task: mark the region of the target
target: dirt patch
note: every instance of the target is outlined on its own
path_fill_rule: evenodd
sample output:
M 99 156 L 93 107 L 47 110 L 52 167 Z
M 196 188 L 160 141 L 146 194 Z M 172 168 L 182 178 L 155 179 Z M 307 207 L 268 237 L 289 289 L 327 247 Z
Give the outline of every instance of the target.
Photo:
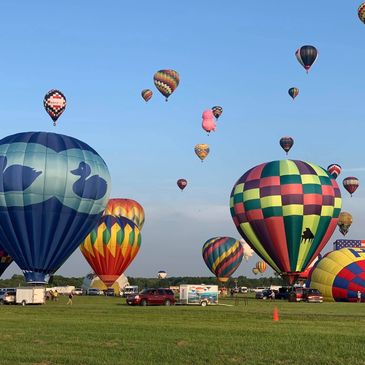
M 179 347 L 187 347 L 189 344 L 189 342 L 184 340 L 181 340 L 179 341 L 175 344 Z

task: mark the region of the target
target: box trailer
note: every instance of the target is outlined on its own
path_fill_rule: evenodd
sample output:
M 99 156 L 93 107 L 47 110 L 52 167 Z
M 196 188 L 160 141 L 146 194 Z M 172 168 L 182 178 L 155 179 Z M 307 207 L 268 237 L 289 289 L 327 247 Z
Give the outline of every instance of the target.
M 218 285 L 203 285 L 184 284 L 180 286 L 180 304 L 191 304 L 205 306 L 209 305 L 218 304 L 218 295 L 219 291 L 218 289 Z
M 24 306 L 28 304 L 44 304 L 45 302 L 45 288 L 43 287 L 20 287 L 16 288 L 16 304 L 21 304 Z

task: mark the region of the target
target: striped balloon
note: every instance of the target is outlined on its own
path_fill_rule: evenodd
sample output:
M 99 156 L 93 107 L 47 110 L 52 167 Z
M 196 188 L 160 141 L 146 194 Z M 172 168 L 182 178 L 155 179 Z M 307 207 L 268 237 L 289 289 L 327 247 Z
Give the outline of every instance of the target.
M 343 185 L 344 187 L 350 194 L 352 197 L 352 194 L 356 191 L 359 186 L 359 180 L 355 177 L 346 177 L 343 181 Z
M 4 249 L 0 246 L 0 277 L 6 269 L 11 263 L 13 261 L 12 259 Z
M 179 75 L 176 71 L 169 69 L 165 70 L 161 70 L 155 73 L 154 76 L 154 83 L 156 87 L 160 92 L 161 94 L 165 96 L 167 102 L 169 96 L 172 94 L 179 84 L 180 78 L 179 79 Z
M 361 4 L 358 9 L 358 16 L 360 20 L 364 23 L 365 23 L 365 2 Z
M 223 108 L 220 106 L 213 106 L 212 109 L 213 114 L 216 119 L 218 120 L 220 116 L 221 116 L 223 112 Z
M 242 261 L 243 255 L 243 247 L 239 241 L 230 237 L 215 237 L 206 241 L 202 250 L 203 259 L 210 270 L 217 278 L 222 283 L 226 282 L 229 278 L 236 270 Z
M 141 95 L 143 99 L 147 102 L 150 100 L 153 94 L 153 92 L 149 89 L 144 89 L 143 91 L 142 89 Z
M 293 101 L 299 93 L 299 89 L 295 87 L 293 87 L 289 89 L 288 92 L 288 94 L 292 97 Z
M 108 287 L 112 286 L 113 284 L 132 262 L 139 250 L 141 243 L 141 236 L 138 227 L 129 219 L 122 217 L 117 217 L 109 215 L 103 215 L 97 226 L 89 234 L 81 244 L 80 249 L 82 253 L 94 271 L 105 284 Z
M 332 164 L 327 167 L 327 169 L 328 173 L 332 175 L 335 179 L 338 177 L 341 172 L 342 169 L 340 165 L 336 164 Z
M 256 268 L 260 273 L 264 273 L 265 272 L 267 268 L 267 264 L 263 261 L 260 261 L 256 263 Z

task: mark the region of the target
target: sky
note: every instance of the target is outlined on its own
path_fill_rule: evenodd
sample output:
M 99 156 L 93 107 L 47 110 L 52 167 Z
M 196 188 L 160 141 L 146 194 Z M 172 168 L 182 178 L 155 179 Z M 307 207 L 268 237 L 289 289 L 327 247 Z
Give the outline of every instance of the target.
M 188 0 L 181 2 L 141 0 L 137 2 L 66 0 L 59 4 L 41 0 L 35 1 L 20 0 L 0 4 L 0 107 L 1 137 L 24 131 L 47 131 L 73 136 L 91 145 L 107 163 L 112 179 L 112 197 L 136 199 L 145 209 L 146 219 L 142 232 L 141 251 L 125 273 L 129 276 L 156 277 L 158 270 L 166 270 L 169 276 L 212 276 L 202 259 L 201 250 L 205 241 L 214 236 L 232 236 L 240 239 L 229 212 L 229 198 L 233 185 L 246 170 L 263 162 L 286 158 L 278 142 L 282 136 L 290 135 L 296 141 L 288 157 L 315 163 L 325 168 L 333 162 L 343 167 L 338 183 L 346 176 L 357 176 L 362 181 L 365 175 L 364 112 L 364 79 L 363 72 L 365 25 L 357 18 L 357 9 L 362 1 L 308 0 L 304 2 L 261 0 L 250 1 Z M 343 210 L 350 211 L 354 219 L 348 238 L 365 239 L 363 230 L 365 194 L 361 186 L 352 197 L 342 188 Z M 174 69 L 180 73 L 180 84 L 167 103 L 153 86 L 153 74 L 159 69 Z M 43 97 L 49 89 L 60 89 L 67 97 L 67 108 L 55 128 L 43 108 Z M 67 276 L 83 276 L 91 270 L 78 248 L 56 274 Z M 296 49 L 307 44 L 315 46 L 320 53 L 308 76 L 294 56 Z M 215 105 L 221 105 L 224 110 L 215 132 L 208 136 L 201 128 L 201 113 Z M 194 145 L 208 142 L 211 152 L 202 164 L 194 153 Z M 235 274 L 253 277 L 251 270 L 258 259 L 256 255 L 239 267 Z M 145 88 L 153 89 L 154 95 L 147 104 L 139 94 Z M 299 96 L 293 102 L 286 91 L 293 86 L 300 88 Z M 188 186 L 182 193 L 175 184 L 178 178 L 187 178 Z M 5 279 L 20 271 L 14 262 L 4 274 Z M 332 242 L 341 236 L 337 229 L 323 252 L 331 250 Z

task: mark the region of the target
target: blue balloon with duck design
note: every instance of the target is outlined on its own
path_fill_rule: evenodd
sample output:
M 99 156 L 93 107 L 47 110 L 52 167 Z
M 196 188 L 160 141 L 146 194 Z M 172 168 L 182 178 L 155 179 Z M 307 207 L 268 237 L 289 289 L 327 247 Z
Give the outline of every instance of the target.
M 111 188 L 110 176 L 107 165 L 94 149 L 80 140 L 60 134 L 41 132 L 28 132 L 12 135 L 0 140 L 0 243 L 23 271 L 27 282 L 32 283 L 46 283 L 48 276 L 56 272 L 60 267 L 85 238 L 98 222 L 108 201 Z

